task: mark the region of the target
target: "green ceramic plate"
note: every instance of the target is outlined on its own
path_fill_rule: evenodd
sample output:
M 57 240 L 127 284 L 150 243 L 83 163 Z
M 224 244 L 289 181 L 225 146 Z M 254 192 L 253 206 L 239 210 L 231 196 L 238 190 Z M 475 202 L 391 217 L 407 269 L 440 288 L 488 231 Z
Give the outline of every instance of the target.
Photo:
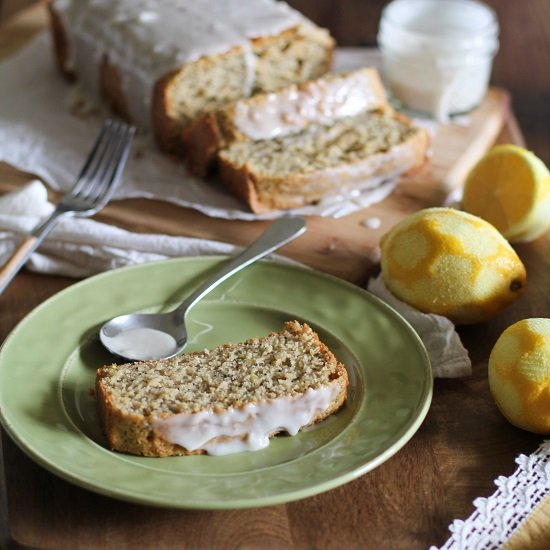
M 255 264 L 224 283 L 191 311 L 189 352 L 229 341 L 235 342 L 280 329 L 284 321 L 294 319 L 308 322 L 348 368 L 351 383 L 346 405 L 331 418 L 293 437 L 281 435 L 274 438 L 267 449 L 219 457 L 205 456 L 158 458 L 135 457 L 109 451 L 100 430 L 92 391 L 97 367 L 112 360 L 97 341 L 97 327 L 113 316 L 132 311 L 169 309 L 226 259 L 222 256 L 179 259 L 112 271 L 75 284 L 40 305 L 15 328 L 0 350 L 0 418 L 7 432 L 30 457 L 50 471 L 78 485 L 108 496 L 144 504 L 178 508 L 224 509 L 270 505 L 307 497 L 336 487 L 372 470 L 399 450 L 414 434 L 426 415 L 431 400 L 432 376 L 426 352 L 418 336 L 398 314 L 368 293 L 339 279 L 287 264 L 266 261 Z

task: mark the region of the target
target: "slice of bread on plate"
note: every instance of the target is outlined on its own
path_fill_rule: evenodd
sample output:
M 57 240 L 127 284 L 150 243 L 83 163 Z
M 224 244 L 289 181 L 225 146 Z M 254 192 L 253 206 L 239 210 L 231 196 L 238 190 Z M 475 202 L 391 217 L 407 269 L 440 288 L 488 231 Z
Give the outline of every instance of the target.
M 132 454 L 154 457 L 207 453 L 216 455 L 265 448 L 274 434 L 284 431 L 293 435 L 306 426 L 319 422 L 339 409 L 345 401 L 349 381 L 346 369 L 306 323 L 286 322 L 281 331 L 235 344 L 225 344 L 208 351 L 188 353 L 171 359 L 104 366 L 96 374 L 96 393 L 102 427 L 111 449 Z

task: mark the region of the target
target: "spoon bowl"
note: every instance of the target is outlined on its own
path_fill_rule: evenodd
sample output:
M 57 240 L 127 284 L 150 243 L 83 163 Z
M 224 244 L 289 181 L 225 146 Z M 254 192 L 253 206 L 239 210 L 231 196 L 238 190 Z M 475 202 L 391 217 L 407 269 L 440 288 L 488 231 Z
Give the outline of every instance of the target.
M 187 342 L 187 332 L 185 323 L 176 323 L 174 312 L 156 314 L 145 314 L 137 313 L 119 316 L 106 323 L 99 332 L 101 343 L 112 353 L 124 359 L 133 360 L 150 360 L 173 357 L 179 353 L 185 346 Z
M 224 281 L 239 271 L 271 253 L 304 233 L 306 229 L 305 219 L 298 216 L 284 216 L 272 223 L 264 233 L 245 250 L 223 265 L 221 269 L 208 279 L 176 308 L 170 312 L 150 314 L 144 313 L 130 313 L 113 318 L 102 326 L 99 332 L 100 341 L 107 350 L 117 356 L 130 361 L 167 359 L 181 353 L 186 346 L 188 338 L 186 324 L 186 319 L 189 312 L 203 297 Z

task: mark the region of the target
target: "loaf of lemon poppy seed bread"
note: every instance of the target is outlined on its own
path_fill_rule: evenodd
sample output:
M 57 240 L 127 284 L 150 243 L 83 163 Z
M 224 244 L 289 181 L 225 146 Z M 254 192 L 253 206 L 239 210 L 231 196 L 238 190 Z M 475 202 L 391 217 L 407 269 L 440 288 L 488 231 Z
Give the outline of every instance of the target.
M 168 0 L 49 0 L 54 39 L 59 65 L 65 73 L 75 76 L 88 89 L 100 93 L 123 115 L 141 127 L 152 127 L 161 146 L 168 151 L 180 151 L 182 147 L 181 132 L 188 123 L 203 112 L 218 108 L 234 100 L 260 92 L 266 92 L 319 76 L 329 70 L 335 43 L 326 30 L 320 28 L 283 2 L 272 0 L 197 0 L 185 2 Z
M 349 381 L 346 369 L 307 324 L 292 321 L 286 323 L 281 331 L 235 344 L 224 344 L 210 351 L 189 353 L 171 359 L 105 366 L 97 371 L 96 393 L 103 430 L 111 449 L 138 455 L 157 457 L 205 453 L 224 454 L 246 450 L 257 450 L 267 446 L 271 436 L 284 430 L 293 436 L 302 428 L 320 421 L 339 409 L 345 401 Z

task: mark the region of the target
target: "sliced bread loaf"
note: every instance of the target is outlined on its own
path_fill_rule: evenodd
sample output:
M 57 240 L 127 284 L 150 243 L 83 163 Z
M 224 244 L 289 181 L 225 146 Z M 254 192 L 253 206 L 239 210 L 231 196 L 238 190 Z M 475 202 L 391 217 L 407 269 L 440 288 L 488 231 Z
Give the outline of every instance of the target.
M 340 118 L 356 115 L 365 111 L 383 110 L 389 107 L 378 71 L 372 68 L 363 68 L 358 70 L 339 73 L 329 73 L 320 78 L 296 85 L 291 85 L 276 92 L 261 94 L 234 102 L 221 109 L 205 113 L 187 126 L 183 135 L 187 163 L 191 171 L 200 176 L 204 176 L 215 159 L 218 151 L 238 141 L 254 141 L 277 138 L 297 133 L 301 131 L 310 124 L 330 124 Z
M 327 30 L 320 28 L 282 1 L 268 0 L 195 0 L 186 2 L 171 0 L 146 1 L 142 0 L 49 0 L 56 57 L 62 72 L 77 78 L 88 91 L 100 93 L 115 109 L 141 127 L 152 127 L 162 147 L 169 151 L 181 151 L 181 131 L 189 121 L 205 111 L 218 108 L 231 101 L 256 93 L 270 91 L 322 75 L 329 69 L 335 44 Z
M 367 188 L 371 185 L 377 185 L 382 176 L 394 177 L 424 164 L 429 140 L 426 130 L 413 125 L 409 119 L 390 110 L 380 112 L 364 112 L 358 115 L 339 119 L 329 126 L 313 123 L 300 133 L 273 139 L 257 141 L 236 142 L 219 152 L 220 175 L 222 180 L 234 194 L 248 204 L 252 211 L 259 213 L 277 209 L 292 208 L 316 202 L 329 195 L 341 193 L 356 187 Z
M 159 457 L 205 453 L 224 454 L 245 450 L 256 450 L 268 446 L 270 436 L 283 430 L 293 435 L 306 426 L 320 421 L 341 407 L 346 397 L 348 376 L 345 368 L 308 325 L 292 321 L 286 323 L 281 331 L 261 338 L 254 338 L 239 344 L 226 344 L 209 351 L 191 353 L 163 361 L 152 361 L 106 366 L 97 371 L 96 392 L 103 429 L 113 450 L 139 455 Z

